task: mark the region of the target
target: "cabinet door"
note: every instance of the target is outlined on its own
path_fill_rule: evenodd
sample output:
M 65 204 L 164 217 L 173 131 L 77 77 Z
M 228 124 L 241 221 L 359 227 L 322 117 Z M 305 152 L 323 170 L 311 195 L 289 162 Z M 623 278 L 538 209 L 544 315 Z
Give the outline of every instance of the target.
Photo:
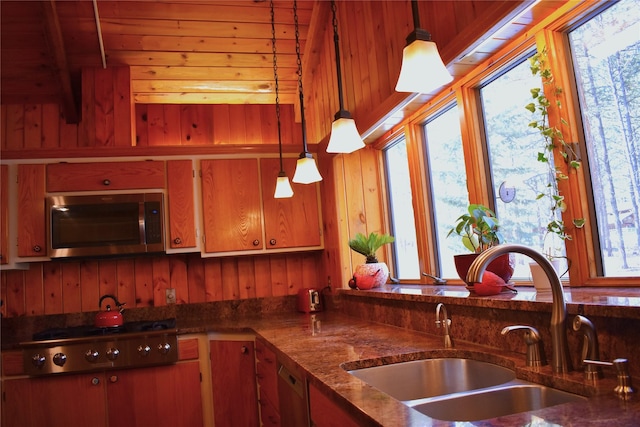
M 48 192 L 117 190 L 136 189 L 163 189 L 165 184 L 165 168 L 164 161 L 135 161 L 133 162 L 106 162 L 84 163 L 60 163 L 47 165 L 47 188 Z
M 306 247 L 321 246 L 322 225 L 320 221 L 317 186 L 315 183 L 306 185 L 292 183 L 294 194 L 292 198 L 277 199 L 273 197 L 277 178 L 280 168 L 278 158 L 266 158 L 261 160 L 261 169 L 266 245 L 268 249 Z M 296 159 L 283 159 L 283 167 L 290 179 L 295 171 Z
M 167 162 L 167 186 L 169 218 L 169 229 L 170 247 L 174 249 L 181 248 L 188 248 L 196 246 L 196 239 L 194 215 L 193 178 L 193 169 L 191 160 L 172 160 Z
M 193 361 L 169 366 L 119 371 L 107 374 L 107 392 L 109 423 L 109 427 L 135 427 L 139 426 L 170 427 L 180 426 L 191 427 L 203 427 L 203 414 L 199 362 Z
M 309 384 L 310 413 L 311 412 L 312 425 L 319 427 L 358 427 L 359 425 L 349 414 L 314 386 Z
M 252 341 L 210 341 L 214 421 L 216 426 L 258 426 L 258 409 L 256 393 L 254 345 Z
M 249 250 L 259 250 L 263 248 L 260 200 L 260 192 L 257 159 L 216 159 L 201 161 L 202 185 L 202 201 L 205 241 L 205 252 L 223 252 Z
M 106 414 L 104 376 L 100 373 L 40 378 L 27 378 L 7 380 L 3 381 L 3 398 L 2 413 L 4 426 L 84 427 L 89 426 L 106 427 L 107 418 Z
M 8 183 L 8 165 L 0 165 L 0 264 L 8 264 L 8 200 L 9 202 L 8 193 L 9 186 Z
M 45 213 L 45 165 L 39 164 L 23 164 L 18 166 L 18 256 L 23 257 L 35 257 L 46 256 Z

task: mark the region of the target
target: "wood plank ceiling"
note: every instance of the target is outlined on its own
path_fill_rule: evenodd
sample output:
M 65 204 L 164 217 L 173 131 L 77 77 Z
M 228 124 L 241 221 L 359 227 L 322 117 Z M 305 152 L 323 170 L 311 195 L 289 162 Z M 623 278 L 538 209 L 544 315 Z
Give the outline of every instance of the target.
M 182 0 L 162 1 L 94 1 L 89 0 L 9 1 L 3 0 L 0 4 L 2 54 L 1 80 L 2 104 L 10 104 L 59 102 L 64 91 L 73 88 L 77 98 L 81 67 L 103 67 L 100 38 L 103 42 L 106 67 L 130 65 L 134 100 L 138 103 L 246 104 L 274 104 L 274 83 L 270 2 L 265 0 L 191 1 Z M 294 104 L 297 85 L 297 68 L 293 0 L 274 0 L 280 99 L 282 103 Z M 315 2 L 311 0 L 298 0 L 297 9 L 301 53 L 304 54 L 307 35 Z

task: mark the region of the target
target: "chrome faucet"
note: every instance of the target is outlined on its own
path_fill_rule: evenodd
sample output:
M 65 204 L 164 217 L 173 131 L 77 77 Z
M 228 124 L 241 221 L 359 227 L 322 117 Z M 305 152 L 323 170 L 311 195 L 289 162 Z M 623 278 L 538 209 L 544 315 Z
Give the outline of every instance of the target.
M 595 327 L 589 319 L 581 315 L 576 315 L 572 324 L 573 330 L 577 332 L 582 331 L 584 338 L 582 353 L 580 360 L 583 361 L 586 359 L 600 361 L 598 342 Z M 585 377 L 589 380 L 597 379 L 602 377 L 602 371 L 599 365 L 586 363 L 585 366 Z
M 438 303 L 436 307 L 436 324 L 438 328 L 443 327 L 444 331 L 444 347 L 449 348 L 453 347 L 449 332 L 449 328 L 451 324 L 451 320 L 448 317 L 446 308 L 443 303 Z M 441 312 L 442 312 L 445 319 L 441 320 Z
M 540 265 L 548 278 L 551 285 L 552 297 L 552 311 L 550 328 L 552 343 L 552 370 L 556 373 L 564 373 L 572 370 L 568 353 L 567 328 L 567 313 L 562 284 L 558 275 L 550 262 L 540 253 L 533 249 L 523 245 L 509 244 L 503 244 L 495 246 L 480 253 L 469 269 L 467 275 L 467 283 L 476 283 L 481 282 L 482 276 L 488 264 L 498 256 L 514 252 L 527 255 Z

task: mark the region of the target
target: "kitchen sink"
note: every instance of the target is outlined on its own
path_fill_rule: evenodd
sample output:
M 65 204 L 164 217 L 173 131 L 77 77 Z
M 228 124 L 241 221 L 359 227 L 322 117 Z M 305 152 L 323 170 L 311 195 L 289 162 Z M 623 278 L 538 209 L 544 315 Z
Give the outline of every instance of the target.
M 540 409 L 565 403 L 584 401 L 587 398 L 581 396 L 518 379 L 513 370 L 494 364 L 471 359 L 459 358 L 433 358 L 348 370 L 350 374 L 418 411 L 433 418 L 448 421 L 475 421 Z
M 347 371 L 368 384 L 401 401 L 408 401 L 490 387 L 506 383 L 516 378 L 514 371 L 497 365 L 472 359 L 456 358 L 435 358 L 396 363 Z
M 566 403 L 584 401 L 585 397 L 569 393 L 555 389 L 535 384 L 528 384 L 525 383 L 494 388 L 496 389 L 464 393 L 463 395 L 453 396 L 441 399 L 435 399 L 426 403 L 411 405 L 414 409 L 433 418 L 448 421 L 473 421 L 487 419 L 534 410 Z

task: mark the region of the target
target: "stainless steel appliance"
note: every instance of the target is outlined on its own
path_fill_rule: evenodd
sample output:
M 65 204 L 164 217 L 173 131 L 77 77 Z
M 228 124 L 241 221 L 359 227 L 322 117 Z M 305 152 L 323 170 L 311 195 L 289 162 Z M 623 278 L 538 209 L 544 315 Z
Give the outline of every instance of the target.
M 160 321 L 129 322 L 117 327 L 109 328 L 89 326 L 50 329 L 34 334 L 33 341 L 21 343 L 25 373 L 33 376 L 119 369 L 170 364 L 177 362 L 178 355 L 177 331 L 174 318 Z
M 163 224 L 163 193 L 141 193 L 139 194 L 119 194 L 68 196 L 64 195 L 47 197 L 46 202 L 48 237 L 48 254 L 51 258 L 127 254 L 164 251 Z

